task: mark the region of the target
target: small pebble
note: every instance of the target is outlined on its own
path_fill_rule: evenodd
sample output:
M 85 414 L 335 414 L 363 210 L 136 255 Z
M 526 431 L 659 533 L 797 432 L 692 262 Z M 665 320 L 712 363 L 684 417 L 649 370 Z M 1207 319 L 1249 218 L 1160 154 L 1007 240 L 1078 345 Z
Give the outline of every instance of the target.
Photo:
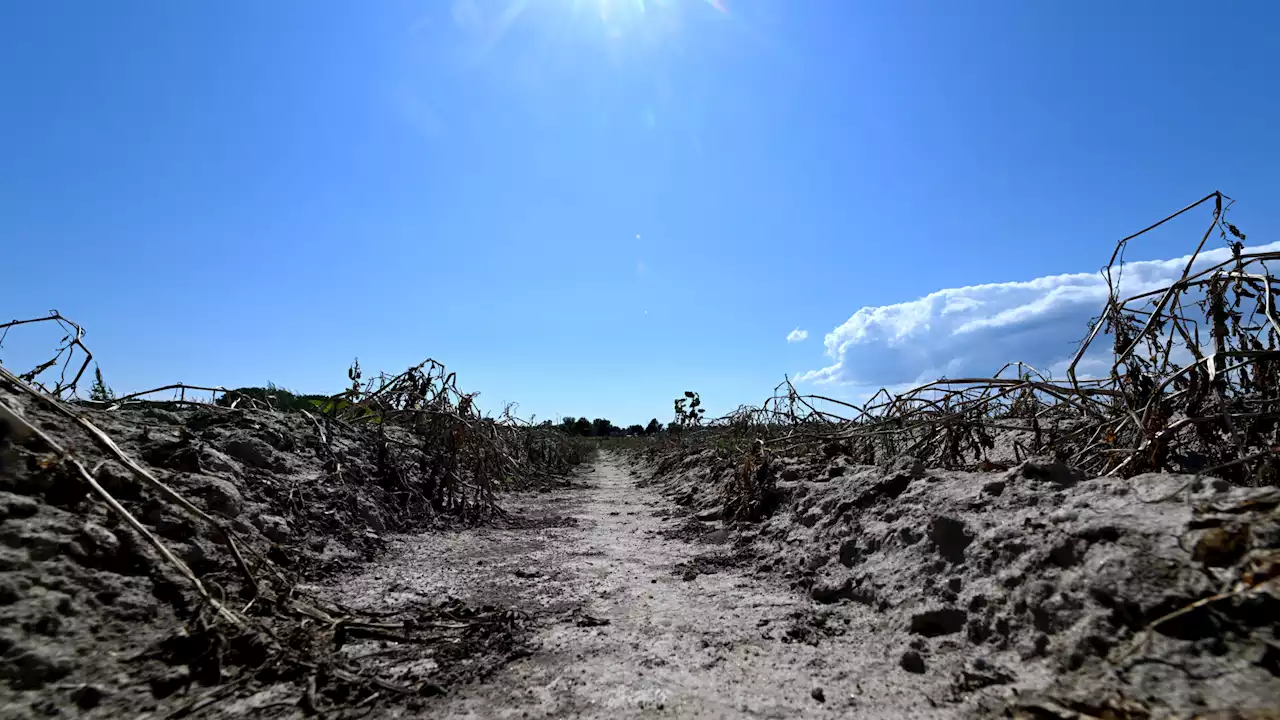
M 820 687 L 814 687 L 811 691 L 811 697 L 818 702 L 821 703 L 825 702 L 825 695 L 824 690 Z

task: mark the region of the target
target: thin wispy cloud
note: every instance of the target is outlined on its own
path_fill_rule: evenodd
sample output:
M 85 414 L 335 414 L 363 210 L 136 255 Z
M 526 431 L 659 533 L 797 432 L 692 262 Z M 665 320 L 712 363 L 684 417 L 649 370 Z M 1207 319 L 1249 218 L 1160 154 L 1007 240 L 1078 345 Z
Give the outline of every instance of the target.
M 796 381 L 876 387 L 910 384 L 946 377 L 987 377 L 1009 361 L 1023 361 L 1052 374 L 1060 373 L 1074 355 L 1091 319 L 1099 315 L 1108 298 L 1108 286 L 1100 273 L 1077 273 L 1042 277 L 1027 281 L 995 283 L 939 290 L 924 297 L 902 303 L 862 308 L 823 338 L 829 365 L 800 374 Z M 1127 296 L 1167 286 L 1179 278 L 1190 256 L 1175 259 L 1131 262 L 1124 265 L 1120 289 Z M 1228 248 L 1203 251 L 1195 263 L 1197 269 L 1230 259 Z M 1252 251 L 1280 251 L 1280 242 L 1248 249 Z M 1100 362 L 1086 362 L 1081 371 L 1104 368 Z
M 797 328 L 788 334 L 786 339 L 788 343 L 798 343 L 807 339 L 809 335 L 808 331 Z

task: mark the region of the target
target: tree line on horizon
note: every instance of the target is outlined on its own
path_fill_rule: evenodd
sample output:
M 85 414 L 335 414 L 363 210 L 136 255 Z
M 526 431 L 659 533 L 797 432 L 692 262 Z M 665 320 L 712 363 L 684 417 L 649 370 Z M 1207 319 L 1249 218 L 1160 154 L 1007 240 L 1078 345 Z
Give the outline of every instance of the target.
M 652 435 L 667 430 L 655 417 L 646 425 L 634 424 L 624 428 L 613 424 L 610 420 L 603 418 L 589 419 L 585 417 L 564 417 L 556 427 L 567 435 L 586 437 L 598 437 Z

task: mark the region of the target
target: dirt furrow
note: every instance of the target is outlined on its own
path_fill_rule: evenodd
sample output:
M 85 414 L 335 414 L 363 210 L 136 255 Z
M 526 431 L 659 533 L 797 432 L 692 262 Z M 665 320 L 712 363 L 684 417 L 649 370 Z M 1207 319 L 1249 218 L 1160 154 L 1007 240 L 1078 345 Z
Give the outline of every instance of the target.
M 403 537 L 391 559 L 329 591 L 340 601 L 353 606 L 406 603 L 451 595 L 473 603 L 503 604 L 526 612 L 537 630 L 527 654 L 481 682 L 454 688 L 431 705 L 442 716 L 477 718 L 767 717 L 943 717 L 952 715 L 939 701 L 947 689 L 940 679 L 904 672 L 897 661 L 902 651 L 880 640 L 873 612 L 852 604 L 818 610 L 807 598 L 737 561 L 722 545 L 678 538 L 668 517 L 675 506 L 652 489 L 641 488 L 617 458 L 606 456 L 582 476 L 586 486 L 507 499 L 516 527 Z

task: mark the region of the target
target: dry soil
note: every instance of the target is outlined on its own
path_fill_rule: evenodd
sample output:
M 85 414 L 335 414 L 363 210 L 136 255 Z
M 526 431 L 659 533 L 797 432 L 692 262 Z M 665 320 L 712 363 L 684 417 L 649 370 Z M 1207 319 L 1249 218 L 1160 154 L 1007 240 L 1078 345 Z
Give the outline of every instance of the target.
M 538 628 L 529 653 L 481 682 L 453 689 L 433 704 L 433 715 L 463 718 L 637 718 L 952 717 L 959 707 L 946 704 L 950 678 L 904 671 L 899 661 L 903 648 L 889 639 L 876 612 L 854 603 L 821 609 L 774 574 L 757 572 L 726 544 L 728 534 L 709 523 L 696 539 L 683 539 L 671 527 L 677 507 L 651 487 L 641 487 L 621 459 L 606 455 L 582 476 L 583 487 L 505 498 L 517 520 L 515 529 L 482 529 L 399 538 L 390 557 L 362 574 L 322 590 L 348 606 L 392 605 L 455 596 L 473 604 L 502 604 L 525 609 Z

